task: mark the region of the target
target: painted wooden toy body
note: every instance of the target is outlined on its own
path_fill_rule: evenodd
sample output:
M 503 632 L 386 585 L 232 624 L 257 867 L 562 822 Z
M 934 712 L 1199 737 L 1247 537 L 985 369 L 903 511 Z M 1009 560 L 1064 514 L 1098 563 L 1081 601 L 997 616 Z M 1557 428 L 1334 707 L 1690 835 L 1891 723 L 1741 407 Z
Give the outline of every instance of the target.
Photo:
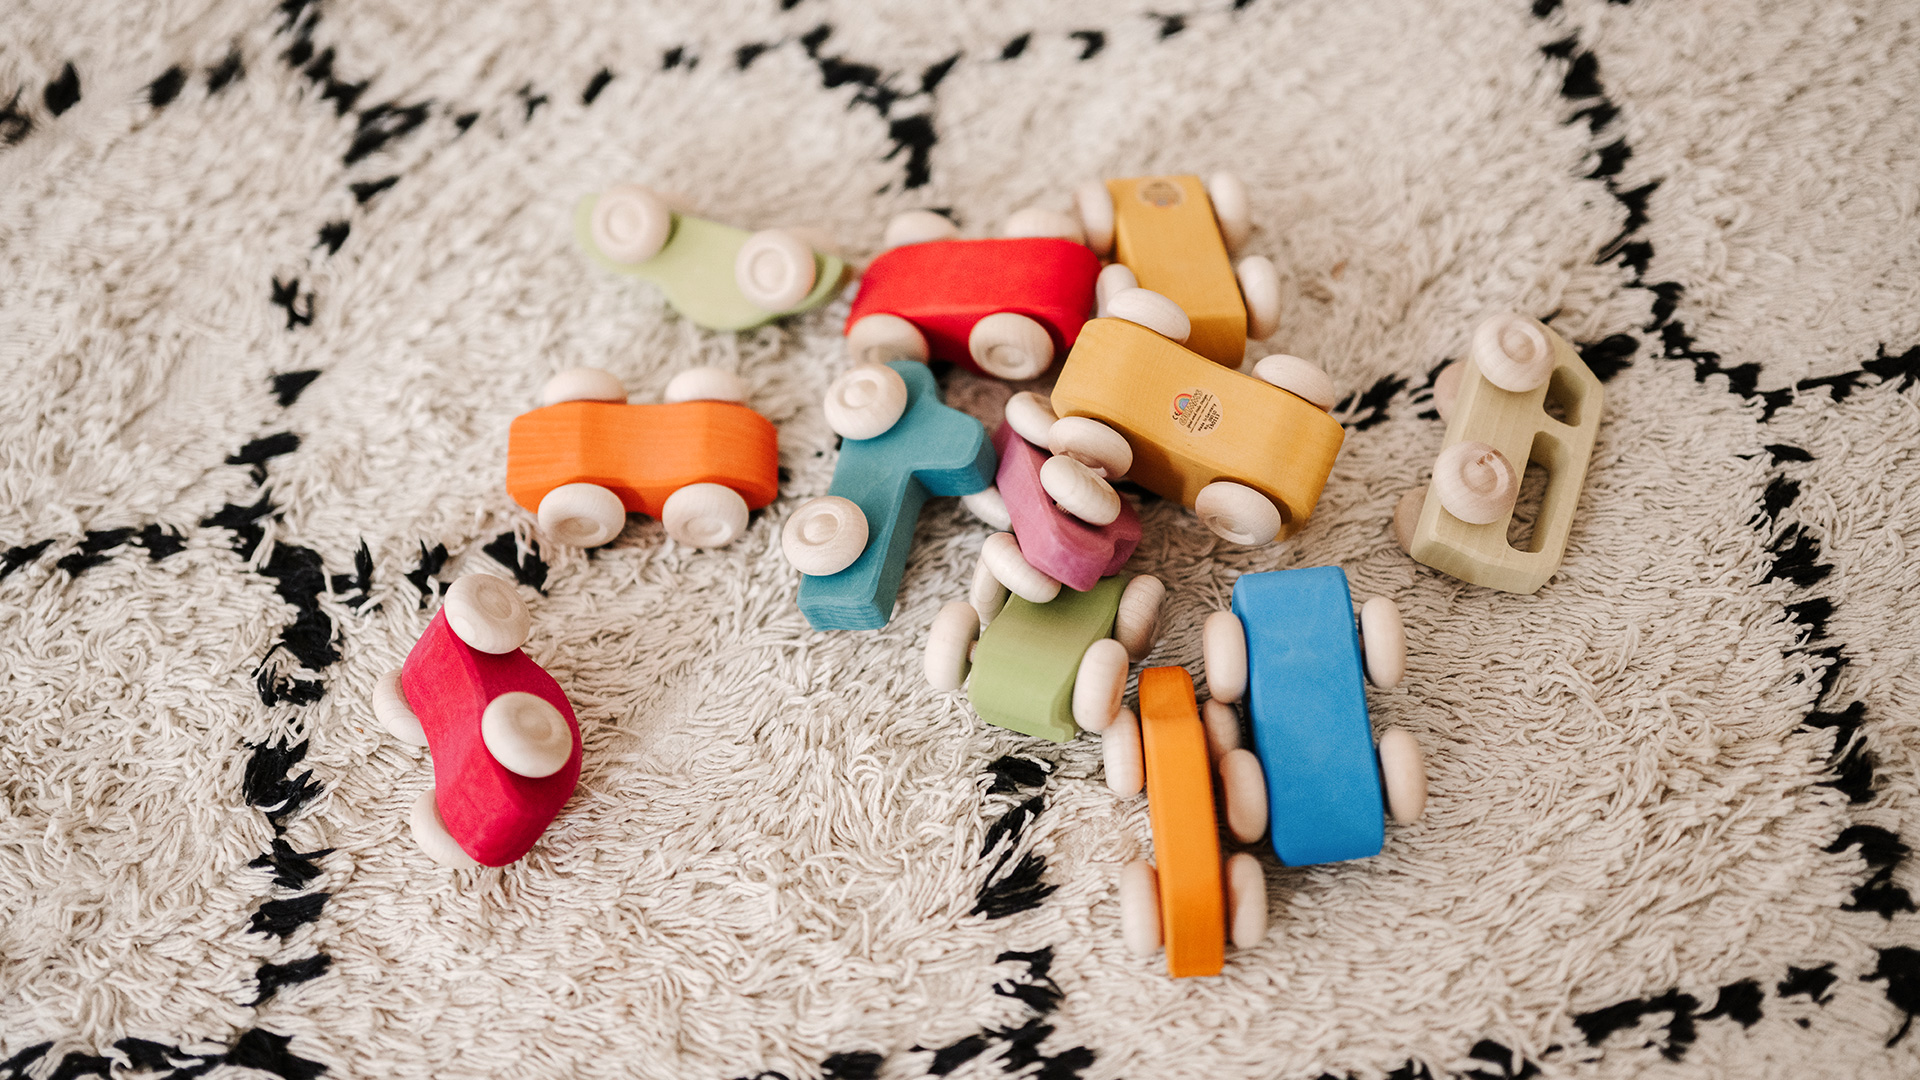
M 1105 183 L 1113 201 L 1114 260 L 1132 270 L 1140 287 L 1165 295 L 1179 305 L 1192 321 L 1188 349 L 1219 364 L 1238 369 L 1246 352 L 1247 309 L 1206 188 L 1198 176 L 1182 175 L 1109 180 Z
M 980 421 L 943 403 L 931 371 L 918 361 L 892 361 L 887 365 L 901 376 L 907 387 L 907 405 L 897 423 L 873 439 L 844 439 L 828 495 L 850 500 L 865 516 L 869 533 L 865 548 L 853 564 L 835 574 L 803 577 L 797 602 L 811 626 L 818 630 L 862 630 L 883 628 L 891 617 L 919 513 L 930 496 L 964 496 L 982 491 L 994 482 L 996 457 Z
M 1323 488 L 1344 439 L 1343 427 L 1325 412 L 1292 393 L 1217 364 L 1147 328 L 1122 319 L 1102 318 L 1088 321 L 1064 366 L 1050 398 L 1057 415 L 1090 417 L 1118 431 L 1134 450 L 1131 480 L 1192 510 L 1202 487 L 1220 479 L 1249 486 L 1272 500 L 1282 516 L 1280 536 L 1292 535 L 1306 522 Z
M 983 317 L 1008 311 L 1034 319 L 1047 331 L 1057 356 L 1072 346 L 1094 306 L 1094 285 L 1100 269 L 1099 259 L 1083 244 L 1051 237 L 937 240 L 900 246 L 880 254 L 865 269 L 848 318 L 848 329 L 865 316 L 883 314 L 905 318 L 924 335 L 931 358 L 950 361 L 977 373 L 985 373 L 970 354 L 968 337 Z
M 771 312 L 748 299 L 735 281 L 736 260 L 752 232 L 675 211 L 665 246 L 648 260 L 627 264 L 608 257 L 593 240 L 592 219 L 599 196 L 589 195 L 577 204 L 574 217 L 576 241 L 591 258 L 609 270 L 646 280 L 659 287 L 673 307 L 696 324 L 716 331 L 738 331 L 756 327 L 786 316 L 822 306 L 833 298 L 851 274 L 846 262 L 835 256 L 815 251 L 815 282 L 802 300 L 792 306 Z
M 738 492 L 751 510 L 767 506 L 778 494 L 777 432 L 771 423 L 747 406 L 727 402 L 704 401 L 635 405 L 598 401 L 567 401 L 523 414 L 513 421 L 509 434 L 506 489 L 519 505 L 536 512 L 546 494 L 565 484 L 590 483 L 612 490 L 626 510 L 660 518 L 668 496 L 691 484 L 716 483 Z
M 1009 730 L 1062 743 L 1073 740 L 1079 733 L 1071 708 L 1076 675 L 1090 644 L 1113 635 L 1125 578 L 1115 576 L 1098 582 L 1085 592 L 1064 588 L 1054 600 L 1038 605 L 1014 596 L 982 633 L 973 653 L 973 669 L 967 685 L 968 700 L 983 719 Z
M 1227 933 L 1227 904 L 1208 750 L 1190 675 L 1181 666 L 1144 669 L 1139 676 L 1140 734 L 1145 764 L 1146 788 L 1157 869 L 1160 921 L 1169 975 L 1176 977 L 1217 975 L 1222 970 Z
M 1093 526 L 1061 510 L 1041 487 L 1040 470 L 1050 455 L 1028 442 L 1005 423 L 993 436 L 1000 460 L 996 483 L 1011 519 L 1011 529 L 1028 564 L 1080 593 L 1093 588 L 1100 579 L 1117 573 L 1136 550 L 1142 534 L 1139 518 L 1131 500 L 1122 495 L 1120 515 L 1106 526 Z
M 1511 508 L 1486 524 L 1469 524 L 1445 510 L 1436 492 L 1430 490 L 1421 507 L 1408 549 L 1414 560 L 1468 582 L 1508 592 L 1530 594 L 1545 584 L 1560 567 L 1599 427 L 1604 399 L 1603 387 L 1570 344 L 1552 329 L 1541 326 L 1552 349 L 1552 372 L 1544 383 L 1526 392 L 1506 391 L 1490 381 L 1472 359 L 1460 360 L 1460 380 L 1442 450 L 1467 441 L 1488 444 L 1521 470 L 1528 461 L 1544 466 L 1550 477 L 1526 548 L 1517 550 L 1507 541 L 1513 514 Z M 1549 398 L 1564 413 L 1564 423 L 1547 412 Z
M 557 682 L 518 648 L 499 654 L 484 653 L 467 645 L 450 629 L 445 611 L 441 611 L 410 652 L 401 671 L 401 689 L 426 738 L 433 759 L 434 797 L 446 829 L 468 856 L 487 866 L 502 866 L 520 859 L 537 841 L 575 789 L 581 765 L 581 745 L 576 716 Z M 536 695 L 559 711 L 572 735 L 572 752 L 560 770 L 539 779 L 516 774 L 497 762 L 482 739 L 481 717 L 489 702 L 512 691 Z
M 1245 628 L 1248 708 L 1255 750 L 1265 773 L 1272 847 L 1284 865 L 1302 866 L 1378 855 L 1384 841 L 1383 790 L 1367 705 L 1360 643 L 1345 571 L 1329 566 L 1241 575 L 1232 591 L 1232 610 Z

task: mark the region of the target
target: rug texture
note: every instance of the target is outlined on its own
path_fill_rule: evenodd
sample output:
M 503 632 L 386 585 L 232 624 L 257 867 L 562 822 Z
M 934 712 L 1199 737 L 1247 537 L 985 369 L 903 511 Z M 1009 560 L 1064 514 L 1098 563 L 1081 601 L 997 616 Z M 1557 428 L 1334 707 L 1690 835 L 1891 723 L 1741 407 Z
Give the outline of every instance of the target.
M 1920 490 L 1920 19 L 1911 3 L 1290 2 L 869 4 L 852 0 L 715 0 L 701 5 L 13 0 L 0 25 L 0 1077 L 1153 1077 L 1911 1077 L 1920 1075 L 1920 867 Z M 1363 862 L 1267 871 L 1273 931 L 1214 978 L 1176 982 L 1121 947 L 1115 874 L 1151 848 L 1145 803 L 1108 792 L 1095 737 L 1055 746 L 988 726 L 920 674 L 928 622 L 964 589 L 987 529 L 948 498 L 929 505 L 891 626 L 876 633 L 812 633 L 777 541 L 786 514 L 827 487 L 838 454 L 817 402 L 840 370 L 846 303 L 740 336 L 697 330 L 645 285 L 596 269 L 571 242 L 576 199 L 623 180 L 684 192 L 709 216 L 746 225 L 814 225 L 871 254 L 892 212 L 945 207 L 974 236 L 1090 177 L 1238 170 L 1285 293 L 1281 331 L 1248 351 L 1313 357 L 1342 387 L 1347 442 L 1309 526 L 1285 545 L 1232 548 L 1175 506 L 1148 499 L 1135 567 L 1169 583 L 1168 632 L 1152 662 L 1201 669 L 1197 628 L 1242 572 L 1334 563 L 1405 610 L 1413 655 L 1402 687 L 1369 695 L 1376 722 L 1411 728 L 1428 753 L 1429 815 Z M 1417 567 L 1392 544 L 1386 521 L 1440 446 L 1430 383 L 1483 313 L 1508 307 L 1551 321 L 1606 382 L 1607 411 L 1564 568 L 1535 596 L 1492 593 Z M 415 849 L 405 818 L 432 765 L 372 722 L 369 695 L 429 622 L 445 583 L 468 571 L 511 576 L 535 615 L 530 647 L 578 708 L 586 751 L 579 792 L 526 860 L 503 870 L 442 872 Z M 782 494 L 730 548 L 688 550 L 643 517 L 593 554 L 543 545 L 502 488 L 506 429 L 557 369 L 607 366 L 644 402 L 698 363 L 738 371 L 780 431 Z M 943 371 L 948 399 L 991 418 L 1008 387 Z

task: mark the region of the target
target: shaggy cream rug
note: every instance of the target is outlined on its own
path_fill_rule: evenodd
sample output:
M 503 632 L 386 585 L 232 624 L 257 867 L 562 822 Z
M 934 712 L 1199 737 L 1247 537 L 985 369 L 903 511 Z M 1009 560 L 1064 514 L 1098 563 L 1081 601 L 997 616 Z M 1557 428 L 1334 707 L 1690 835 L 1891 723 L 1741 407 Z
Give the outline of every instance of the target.
M 1920 1076 L 1920 870 L 1920 675 L 1920 26 L 1911 3 L 1479 1 L 878 5 L 842 0 L 426 5 L 383 0 L 121 4 L 15 0 L 0 27 L 0 1016 L 0 1077 L 1117 1077 Z M 894 623 L 876 634 L 811 633 L 777 542 L 785 513 L 828 485 L 836 449 L 816 403 L 837 370 L 845 303 L 743 336 L 703 333 L 572 247 L 575 198 L 625 179 L 685 192 L 722 221 L 817 225 L 870 252 L 893 211 L 945 207 L 973 234 L 1090 176 L 1237 169 L 1253 191 L 1256 250 L 1282 269 L 1283 330 L 1254 349 L 1315 357 L 1345 389 L 1346 447 L 1307 530 L 1257 552 L 1221 546 L 1185 512 L 1150 500 L 1136 566 L 1169 582 L 1169 633 L 1153 661 L 1199 667 L 1198 624 L 1243 571 L 1334 563 L 1406 610 L 1414 657 L 1402 688 L 1371 696 L 1376 719 L 1413 729 L 1429 753 L 1430 815 L 1361 863 L 1268 871 L 1273 932 L 1216 978 L 1175 982 L 1121 948 L 1115 874 L 1150 845 L 1144 803 L 1108 793 L 1093 738 L 1057 747 L 987 726 L 921 679 L 919 650 L 937 607 L 961 595 L 986 529 L 945 499 L 923 518 Z M 535 615 L 531 649 L 578 707 L 587 749 L 579 793 L 528 859 L 503 871 L 441 872 L 415 850 L 405 816 L 431 765 L 371 722 L 369 693 L 425 627 L 444 582 L 468 570 L 516 576 Z M 1429 382 L 1487 309 L 1548 318 L 1607 380 L 1607 414 L 1563 571 L 1530 598 L 1467 587 L 1410 563 L 1385 526 L 1440 444 Z M 502 487 L 506 427 L 552 371 L 585 363 L 614 368 L 643 402 L 696 362 L 739 371 L 780 430 L 783 496 L 729 549 L 685 550 L 644 519 L 592 556 L 541 547 Z M 1007 388 L 946 372 L 948 397 L 988 415 Z

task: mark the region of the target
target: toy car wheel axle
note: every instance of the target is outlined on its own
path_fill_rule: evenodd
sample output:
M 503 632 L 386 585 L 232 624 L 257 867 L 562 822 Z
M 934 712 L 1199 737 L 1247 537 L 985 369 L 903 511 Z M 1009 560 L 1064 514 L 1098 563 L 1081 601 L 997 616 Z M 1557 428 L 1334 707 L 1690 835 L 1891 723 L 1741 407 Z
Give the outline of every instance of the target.
M 847 499 L 836 496 L 825 496 L 805 502 L 790 516 L 782 530 L 782 549 L 790 564 L 805 575 L 820 576 L 836 574 L 852 565 L 864 551 L 869 537 L 869 525 L 858 505 Z
M 410 827 L 416 843 L 436 864 L 449 869 L 466 869 L 480 866 L 478 862 L 465 852 L 447 829 L 437 806 L 435 788 L 429 787 L 415 800 L 410 812 Z
M 449 628 L 465 644 L 478 651 L 491 654 L 501 654 L 515 651 L 527 640 L 531 622 L 530 613 L 513 586 L 502 578 L 483 573 L 471 573 L 462 577 L 449 586 L 444 600 L 443 611 Z
M 390 734 L 400 741 L 415 746 L 427 746 L 428 741 L 420 721 L 405 698 L 401 682 L 402 670 L 396 669 L 381 676 L 375 685 L 372 702 L 375 717 Z
M 663 503 L 661 520 L 666 532 L 677 542 L 699 548 L 720 547 L 730 543 L 746 529 L 750 513 L 745 498 L 731 488 L 715 483 L 696 483 L 677 489 Z

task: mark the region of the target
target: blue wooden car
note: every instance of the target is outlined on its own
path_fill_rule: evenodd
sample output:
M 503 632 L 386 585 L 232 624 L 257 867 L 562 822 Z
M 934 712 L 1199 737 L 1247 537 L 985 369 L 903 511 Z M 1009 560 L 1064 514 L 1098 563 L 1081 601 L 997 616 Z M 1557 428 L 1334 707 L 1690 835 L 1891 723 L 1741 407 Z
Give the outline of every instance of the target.
M 782 544 L 789 561 L 804 573 L 798 603 L 812 627 L 819 630 L 881 629 L 891 618 L 918 516 L 929 496 L 965 496 L 983 491 L 994 483 L 997 459 L 980 421 L 943 403 L 932 374 L 923 362 L 896 359 L 884 365 L 862 365 L 844 374 L 829 391 L 827 418 L 844 440 L 828 495 L 798 506 L 783 528 Z
M 1209 684 L 1214 701 L 1233 703 L 1245 698 L 1254 743 L 1253 752 L 1229 748 L 1219 763 L 1230 831 L 1244 843 L 1270 831 L 1272 847 L 1283 864 L 1295 867 L 1377 855 L 1383 846 L 1383 804 L 1399 824 L 1417 820 L 1425 807 L 1426 781 L 1418 743 L 1403 729 L 1387 728 L 1376 749 L 1366 703 L 1365 677 L 1382 686 L 1397 685 L 1405 667 L 1405 638 L 1399 612 L 1390 600 L 1375 597 L 1362 609 L 1358 631 L 1346 574 L 1338 566 L 1245 574 L 1234 585 L 1230 612 L 1217 612 L 1208 618 L 1202 637 Z

